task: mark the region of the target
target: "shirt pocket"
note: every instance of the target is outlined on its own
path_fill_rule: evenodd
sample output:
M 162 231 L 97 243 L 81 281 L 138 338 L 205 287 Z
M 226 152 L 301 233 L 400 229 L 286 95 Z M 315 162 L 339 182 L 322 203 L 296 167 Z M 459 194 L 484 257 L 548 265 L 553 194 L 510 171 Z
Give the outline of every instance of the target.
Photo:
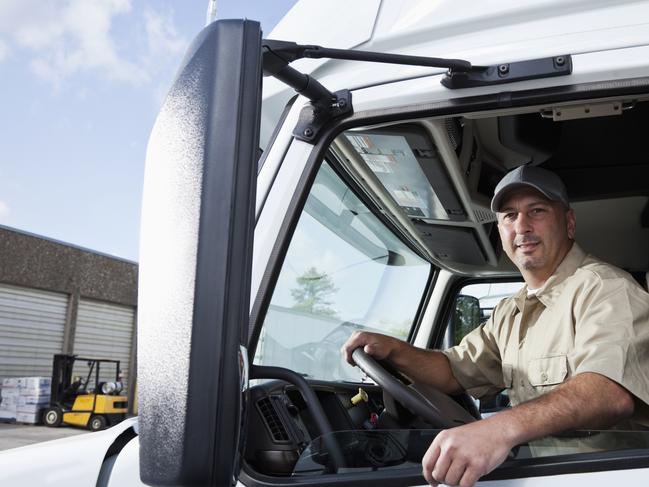
M 528 373 L 529 384 L 535 387 L 555 385 L 563 382 L 567 375 L 567 356 L 564 354 L 545 357 L 534 359 L 529 362 Z

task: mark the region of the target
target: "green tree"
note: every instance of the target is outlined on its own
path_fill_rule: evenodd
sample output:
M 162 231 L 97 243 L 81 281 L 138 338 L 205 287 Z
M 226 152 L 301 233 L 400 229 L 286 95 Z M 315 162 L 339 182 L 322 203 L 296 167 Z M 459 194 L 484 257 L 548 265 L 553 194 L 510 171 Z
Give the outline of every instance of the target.
M 293 308 L 308 312 L 314 314 L 329 316 L 336 316 L 336 311 L 329 306 L 333 303 L 329 297 L 339 290 L 334 284 L 330 276 L 323 272 L 319 272 L 315 267 L 310 267 L 300 276 L 296 278 L 298 287 L 291 290 L 291 295 L 295 301 Z
M 458 295 L 456 300 L 455 315 L 455 343 L 459 344 L 463 337 L 477 327 L 481 321 L 480 307 L 479 302 L 474 296 Z

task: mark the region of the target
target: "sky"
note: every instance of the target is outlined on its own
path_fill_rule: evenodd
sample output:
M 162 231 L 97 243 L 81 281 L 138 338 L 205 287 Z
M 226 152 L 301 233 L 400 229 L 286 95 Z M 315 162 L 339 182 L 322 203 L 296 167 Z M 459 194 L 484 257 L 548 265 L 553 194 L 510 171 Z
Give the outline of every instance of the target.
M 191 41 L 205 25 L 208 0 L 0 0 L 0 224 L 129 260 L 138 261 L 138 239 L 145 153 L 148 137 L 159 109 L 185 51 Z M 296 1 L 292 0 L 217 0 L 217 18 L 246 18 L 259 20 L 266 35 Z

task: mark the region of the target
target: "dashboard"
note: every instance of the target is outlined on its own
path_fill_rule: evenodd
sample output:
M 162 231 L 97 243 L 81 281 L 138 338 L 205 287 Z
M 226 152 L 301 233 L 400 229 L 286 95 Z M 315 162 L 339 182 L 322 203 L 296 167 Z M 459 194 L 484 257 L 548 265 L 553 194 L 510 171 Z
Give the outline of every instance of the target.
M 251 387 L 248 405 L 248 438 L 245 450 L 245 461 L 260 472 L 270 475 L 288 475 L 292 474 L 300 456 L 321 434 L 308 406 L 300 391 L 292 384 L 279 380 L 269 380 Z M 334 432 L 349 431 L 371 431 L 390 421 L 386 414 L 381 389 L 373 384 L 363 384 L 361 388 L 366 395 L 366 400 L 361 400 L 354 405 L 351 399 L 359 393 L 359 384 L 347 383 L 328 383 L 312 381 L 309 384 L 321 405 Z

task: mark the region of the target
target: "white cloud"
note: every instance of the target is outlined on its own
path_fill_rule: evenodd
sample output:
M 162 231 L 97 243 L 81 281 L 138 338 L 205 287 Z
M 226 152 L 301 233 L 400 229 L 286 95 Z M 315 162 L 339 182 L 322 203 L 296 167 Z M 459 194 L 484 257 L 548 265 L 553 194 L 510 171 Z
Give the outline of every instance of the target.
M 0 222 L 1 222 L 5 221 L 8 216 L 10 212 L 9 206 L 4 202 L 0 200 Z
M 141 17 L 132 11 L 131 0 L 62 0 L 55 2 L 40 0 L 0 0 L 0 35 L 10 43 L 9 48 L 0 42 L 0 62 L 12 44 L 33 54 L 29 62 L 34 73 L 56 85 L 76 74 L 93 71 L 106 79 L 137 85 L 151 82 L 158 69 L 156 64 L 170 54 L 176 56 L 183 51 L 187 43 L 176 31 L 171 10 L 165 15 L 147 9 Z M 121 38 L 119 43 L 115 33 L 115 24 L 127 20 L 127 28 L 121 30 L 132 34 L 130 38 Z M 137 37 L 137 33 L 143 27 L 147 37 Z
M 187 40 L 180 36 L 176 30 L 173 20 L 173 11 L 169 11 L 164 15 L 149 9 L 144 13 L 145 27 L 147 38 L 147 42 L 149 50 L 149 54 L 154 57 L 161 55 L 177 55 L 182 54 L 187 46 Z
M 146 74 L 135 65 L 119 56 L 110 33 L 111 24 L 115 15 L 128 13 L 131 9 L 130 0 L 69 0 L 62 2 L 45 2 L 41 0 L 3 0 L 0 5 L 0 32 L 11 38 L 18 47 L 33 51 L 34 56 L 30 63 L 33 71 L 40 76 L 57 84 L 63 79 L 82 71 L 91 70 L 100 70 L 105 77 L 135 83 L 142 83 L 146 78 Z

